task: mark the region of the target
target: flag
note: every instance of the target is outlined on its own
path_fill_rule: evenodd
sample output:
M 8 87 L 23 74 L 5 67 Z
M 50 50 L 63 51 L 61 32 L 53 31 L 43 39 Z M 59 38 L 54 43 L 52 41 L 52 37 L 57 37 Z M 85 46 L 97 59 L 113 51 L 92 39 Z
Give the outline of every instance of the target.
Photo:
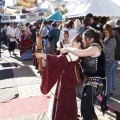
M 0 6 L 4 6 L 5 4 L 5 0 L 0 0 Z

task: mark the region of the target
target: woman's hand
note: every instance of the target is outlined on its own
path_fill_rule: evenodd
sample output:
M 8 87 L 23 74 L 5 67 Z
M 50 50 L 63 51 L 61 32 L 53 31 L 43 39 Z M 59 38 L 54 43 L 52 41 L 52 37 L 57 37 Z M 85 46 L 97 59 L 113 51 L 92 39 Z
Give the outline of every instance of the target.
M 35 53 L 36 58 L 42 58 L 46 59 L 46 54 L 40 53 Z
M 64 54 L 64 53 L 68 53 L 68 48 L 67 47 L 65 48 L 60 49 L 61 53 Z

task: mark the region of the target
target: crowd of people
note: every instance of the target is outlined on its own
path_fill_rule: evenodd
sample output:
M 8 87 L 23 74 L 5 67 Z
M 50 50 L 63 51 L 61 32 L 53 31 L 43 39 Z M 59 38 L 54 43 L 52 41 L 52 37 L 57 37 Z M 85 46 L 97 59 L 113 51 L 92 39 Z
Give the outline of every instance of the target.
M 16 47 L 16 43 L 19 47 L 20 51 L 21 60 L 27 59 L 31 59 L 33 57 L 35 67 L 42 73 L 43 78 L 41 86 L 41 91 L 46 95 L 57 81 L 57 86 L 54 101 L 52 112 L 52 120 L 58 120 L 58 118 L 62 118 L 59 120 L 77 120 L 76 93 L 81 93 L 81 114 L 84 120 L 98 120 L 97 116 L 94 109 L 94 103 L 97 97 L 100 95 L 102 96 L 101 109 L 104 114 L 107 109 L 106 105 L 109 101 L 111 95 L 114 95 L 114 91 L 116 88 L 115 81 L 116 83 L 116 77 L 115 79 L 118 64 L 118 60 L 120 60 L 120 54 L 119 50 L 120 46 L 120 20 L 115 21 L 113 20 L 107 21 L 105 24 L 94 22 L 94 16 L 90 13 L 85 16 L 85 18 L 81 21 L 78 19 L 74 20 L 70 20 L 59 25 L 55 22 L 51 20 L 48 21 L 44 20 L 40 25 L 36 23 L 30 27 L 30 23 L 26 23 L 25 26 L 20 26 L 19 23 L 15 29 L 13 21 L 8 27 L 4 29 L 6 33 L 7 37 L 9 41 L 9 48 L 10 56 L 12 56 L 11 52 L 16 55 L 14 51 Z M 78 84 L 83 85 L 82 91 L 76 90 L 77 86 L 79 88 Z M 31 51 L 36 54 L 33 56 L 30 57 Z M 45 72 L 42 71 L 45 66 Z

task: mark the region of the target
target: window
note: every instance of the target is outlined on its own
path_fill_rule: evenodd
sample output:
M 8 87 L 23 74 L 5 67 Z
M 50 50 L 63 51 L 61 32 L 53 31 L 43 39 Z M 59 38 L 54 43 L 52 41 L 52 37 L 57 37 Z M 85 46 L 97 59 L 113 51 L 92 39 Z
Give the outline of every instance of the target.
M 10 19 L 16 19 L 16 16 L 10 16 Z
M 9 20 L 9 16 L 2 16 L 2 19 L 5 20 Z
M 26 17 L 26 15 L 22 15 L 21 14 L 20 19 L 25 19 Z

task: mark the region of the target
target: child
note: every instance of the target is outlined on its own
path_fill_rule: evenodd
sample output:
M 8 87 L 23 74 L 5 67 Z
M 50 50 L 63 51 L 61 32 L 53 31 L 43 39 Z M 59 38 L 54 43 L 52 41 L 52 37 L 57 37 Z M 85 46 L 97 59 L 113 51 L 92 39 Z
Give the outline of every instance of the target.
M 32 44 L 32 39 L 31 41 L 30 36 L 29 38 L 25 30 L 22 30 L 21 41 L 21 47 L 20 52 L 21 60 L 28 59 L 29 59 L 29 56 L 31 59 L 32 57 L 30 57 L 31 55 L 30 56 L 28 55 L 27 51 L 30 50 L 31 50 Z M 28 53 L 32 54 L 30 52 Z M 23 55 L 26 54 L 27 54 L 27 55 Z M 26 57 L 28 56 L 28 58 Z M 24 57 L 23 58 L 23 56 L 24 56 Z

